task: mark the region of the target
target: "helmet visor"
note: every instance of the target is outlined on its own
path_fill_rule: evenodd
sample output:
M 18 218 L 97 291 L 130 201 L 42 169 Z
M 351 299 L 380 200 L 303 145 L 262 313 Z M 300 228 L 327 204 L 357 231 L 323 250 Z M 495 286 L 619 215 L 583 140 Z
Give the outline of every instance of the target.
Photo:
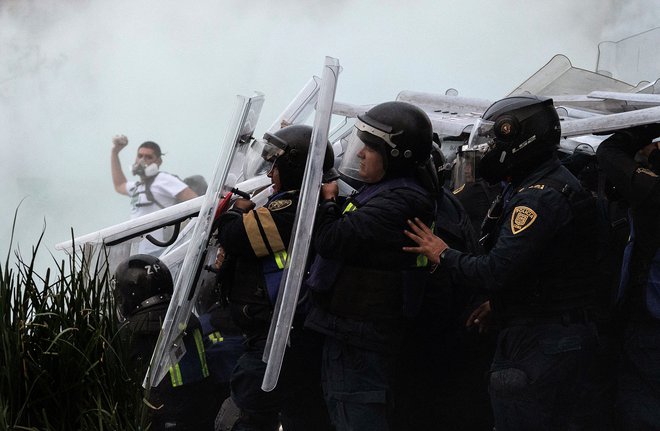
M 359 174 L 361 161 L 357 155 L 365 146 L 365 144 L 357 135 L 358 130 L 357 126 L 349 135 L 341 140 L 342 146 L 344 148 L 341 162 L 338 169 L 340 173 L 352 179 L 363 181 L 363 179 Z
M 396 148 L 398 146 L 392 141 L 392 137 L 402 133 L 403 132 L 391 133 L 391 128 L 387 126 L 382 125 L 378 128 L 364 122 L 358 116 L 358 118 L 355 124 L 356 129 L 374 136 L 384 141 L 388 145 L 392 148 Z M 387 130 L 380 130 L 383 129 L 389 129 Z
M 494 145 L 494 141 L 496 137 L 494 131 L 494 122 L 481 119 L 478 119 L 476 123 L 473 126 L 467 143 L 466 150 L 485 152 Z
M 479 162 L 488 146 L 483 144 L 478 149 L 470 149 L 467 144 L 460 147 L 457 153 L 452 173 L 452 187 L 456 189 L 466 184 L 475 182 L 479 178 L 478 169 Z
M 268 173 L 272 167 L 274 161 L 278 155 L 278 149 L 270 144 L 265 139 L 257 139 L 252 142 L 246 152 L 243 164 L 243 175 L 246 180 L 261 175 Z

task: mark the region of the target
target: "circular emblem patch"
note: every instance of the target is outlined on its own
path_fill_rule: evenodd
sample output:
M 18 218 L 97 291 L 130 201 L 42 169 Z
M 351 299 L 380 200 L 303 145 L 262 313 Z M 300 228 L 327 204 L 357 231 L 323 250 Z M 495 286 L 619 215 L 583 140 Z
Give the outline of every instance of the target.
M 267 208 L 271 211 L 278 211 L 286 208 L 292 205 L 292 200 L 288 199 L 279 199 L 270 203 Z
M 513 235 L 517 234 L 521 232 L 533 224 L 537 217 L 536 212 L 530 208 L 525 206 L 518 206 L 514 208 L 511 219 L 511 228 Z

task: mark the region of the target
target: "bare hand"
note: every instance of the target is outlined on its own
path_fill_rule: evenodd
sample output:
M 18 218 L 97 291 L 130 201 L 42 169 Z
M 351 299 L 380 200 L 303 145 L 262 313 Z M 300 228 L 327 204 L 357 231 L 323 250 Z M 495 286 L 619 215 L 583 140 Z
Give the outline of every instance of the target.
M 470 315 L 467 320 L 466 325 L 468 328 L 477 325 L 479 333 L 487 332 L 490 325 L 492 314 L 492 309 L 489 301 L 486 301 L 474 310 Z
M 113 147 L 117 152 L 121 151 L 124 147 L 126 147 L 128 143 L 128 138 L 124 135 L 117 135 L 112 138 Z
M 411 230 L 404 230 L 404 234 L 414 241 L 419 246 L 415 247 L 403 247 L 403 251 L 425 255 L 429 260 L 429 261 L 436 265 L 440 263 L 440 254 L 450 247 L 440 238 L 433 234 L 430 228 L 417 218 L 413 221 L 409 220 L 407 222 Z
M 224 262 L 225 258 L 225 252 L 223 248 L 219 247 L 217 251 L 214 267 L 219 270 Z
M 331 182 L 322 184 L 320 192 L 322 200 L 334 200 L 338 195 L 339 190 L 336 180 Z
M 255 203 L 250 200 L 243 198 L 239 198 L 234 201 L 233 206 L 233 207 L 242 211 L 245 212 L 249 211 L 255 208 Z

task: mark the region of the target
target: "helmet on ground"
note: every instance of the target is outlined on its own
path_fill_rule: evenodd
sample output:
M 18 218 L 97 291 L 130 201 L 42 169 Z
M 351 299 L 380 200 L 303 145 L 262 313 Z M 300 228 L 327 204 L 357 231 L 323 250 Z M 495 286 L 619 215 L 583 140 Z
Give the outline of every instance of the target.
M 169 302 L 173 291 L 173 282 L 171 274 L 167 266 L 157 258 L 150 255 L 138 254 L 130 257 L 118 265 L 115 274 L 115 293 L 118 303 L 118 312 L 121 318 L 129 317 L 142 309 L 164 302 Z
M 340 169 L 342 173 L 352 178 L 359 179 L 359 162 L 357 155 L 364 145 L 371 147 L 381 154 L 385 171 L 385 178 L 413 175 L 416 168 L 426 163 L 429 159 L 432 145 L 433 135 L 432 125 L 428 116 L 423 110 L 414 105 L 404 102 L 394 101 L 382 103 L 373 107 L 364 114 L 358 116 L 355 126 L 355 131 L 344 155 Z
M 489 182 L 494 183 L 508 177 L 521 178 L 527 175 L 539 165 L 553 157 L 558 146 L 561 134 L 560 121 L 551 99 L 537 96 L 515 96 L 502 99 L 492 104 L 474 126 L 469 139 L 468 149 L 484 153 L 478 166 L 480 175 Z
M 264 143 L 262 154 L 263 159 L 274 164 L 278 169 L 283 190 L 295 190 L 300 188 L 302 181 L 312 136 L 312 127 L 305 125 L 291 125 L 283 128 L 273 133 L 266 132 L 263 139 Z M 323 165 L 323 182 L 328 182 L 337 179 L 338 175 L 334 167 L 334 153 L 332 147 L 328 141 L 326 148 Z

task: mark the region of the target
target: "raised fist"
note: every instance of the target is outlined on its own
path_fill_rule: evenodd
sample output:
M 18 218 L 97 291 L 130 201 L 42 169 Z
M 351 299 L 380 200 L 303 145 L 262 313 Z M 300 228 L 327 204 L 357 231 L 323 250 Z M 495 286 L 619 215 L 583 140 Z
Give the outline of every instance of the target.
M 117 150 L 121 150 L 122 149 L 128 144 L 128 140 L 126 136 L 124 135 L 117 135 L 113 137 L 112 141 L 113 145 Z

